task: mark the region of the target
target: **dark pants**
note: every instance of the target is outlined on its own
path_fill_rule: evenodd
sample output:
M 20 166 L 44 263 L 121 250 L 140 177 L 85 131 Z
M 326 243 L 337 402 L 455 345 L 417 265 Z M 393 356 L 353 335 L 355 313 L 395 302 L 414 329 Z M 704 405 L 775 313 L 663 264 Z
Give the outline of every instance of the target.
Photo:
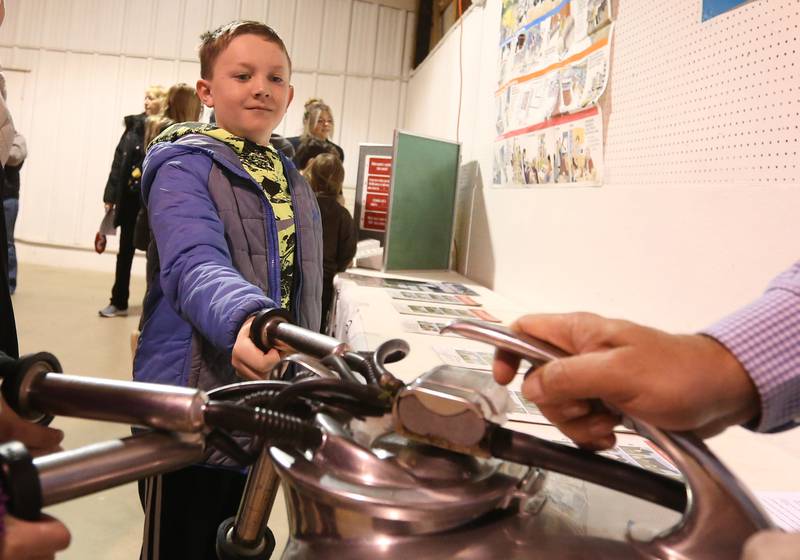
M 215 548 L 217 529 L 224 520 L 236 514 L 246 481 L 246 474 L 236 471 L 199 466 L 192 466 L 170 473 L 150 478 L 139 482 L 139 493 L 145 513 L 144 535 L 140 560 L 163 559 L 217 560 Z
M 3 210 L 4 210 L 8 257 L 8 280 L 10 293 L 14 294 L 17 284 L 17 266 L 16 251 L 14 239 L 15 222 L 17 218 L 19 206 L 19 199 L 15 198 L 7 198 L 3 200 Z
M 129 287 L 132 263 L 135 251 L 134 242 L 134 231 L 136 219 L 140 204 L 138 194 L 131 193 L 126 195 L 126 200 L 117 209 L 120 228 L 119 250 L 116 261 L 115 282 L 113 286 L 110 303 L 120 310 L 128 309 Z

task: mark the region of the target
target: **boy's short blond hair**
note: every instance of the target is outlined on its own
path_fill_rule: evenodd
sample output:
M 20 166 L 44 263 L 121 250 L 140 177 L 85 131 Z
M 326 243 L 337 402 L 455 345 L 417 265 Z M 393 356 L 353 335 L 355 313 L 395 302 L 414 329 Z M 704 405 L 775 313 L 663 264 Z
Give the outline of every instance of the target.
M 217 58 L 235 37 L 247 34 L 259 36 L 270 42 L 279 46 L 287 58 L 290 73 L 292 66 L 291 59 L 283 41 L 273 29 L 265 24 L 255 21 L 237 20 L 223 25 L 212 31 L 207 32 L 201 35 L 201 44 L 199 50 L 199 55 L 201 67 L 201 78 L 207 80 L 213 78 L 213 66 Z

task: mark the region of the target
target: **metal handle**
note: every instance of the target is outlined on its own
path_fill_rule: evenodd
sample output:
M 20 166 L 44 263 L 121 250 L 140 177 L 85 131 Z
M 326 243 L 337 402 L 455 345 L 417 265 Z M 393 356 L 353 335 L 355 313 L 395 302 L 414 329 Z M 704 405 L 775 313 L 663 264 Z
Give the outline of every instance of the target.
M 207 395 L 199 390 L 160 384 L 101 379 L 61 374 L 35 369 L 26 371 L 16 399 L 19 412 L 25 417 L 48 414 L 115 422 L 182 432 L 197 432 L 204 428 L 203 409 L 208 401 Z
M 332 337 L 294 325 L 289 322 L 289 313 L 282 309 L 269 309 L 258 312 L 251 326 L 250 333 L 251 339 L 258 348 L 265 352 L 274 347 L 282 353 L 292 353 L 297 352 L 307 354 L 317 358 L 323 358 L 331 354 L 341 356 L 350 349 L 346 344 Z
M 25 461 L 27 468 L 5 469 L 2 477 L 5 488 L 17 490 L 11 493 L 7 508 L 12 515 L 28 520 L 40 519 L 42 508 L 111 488 L 152 475 L 164 473 L 198 462 L 203 458 L 204 449 L 201 437 L 197 435 L 191 439 L 180 438 L 174 434 L 158 432 L 148 432 L 121 439 L 88 445 L 74 450 L 64 451 Z M 20 449 L 12 449 L 20 457 Z M 23 451 L 25 446 L 15 443 Z

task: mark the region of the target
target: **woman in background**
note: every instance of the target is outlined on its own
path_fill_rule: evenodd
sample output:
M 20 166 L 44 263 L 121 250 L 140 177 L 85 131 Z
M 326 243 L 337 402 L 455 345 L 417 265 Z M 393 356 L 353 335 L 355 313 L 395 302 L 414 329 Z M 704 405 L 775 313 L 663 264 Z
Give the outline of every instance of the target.
M 141 169 L 145 152 L 144 135 L 146 117 L 158 114 L 161 110 L 165 92 L 161 86 L 152 86 L 145 91 L 144 112 L 136 115 L 127 115 L 124 120 L 125 129 L 115 151 L 114 157 L 103 198 L 106 210 L 115 209 L 114 227 L 120 226 L 119 250 L 116 261 L 115 281 L 109 305 L 99 311 L 99 316 L 108 318 L 127 315 L 131 266 L 135 250 L 134 241 L 134 231 L 136 219 L 140 208 L 140 189 Z
M 330 140 L 334 131 L 334 122 L 330 107 L 318 98 L 312 98 L 305 102 L 305 109 L 303 117 L 303 122 L 304 130 L 301 136 L 286 138 L 294 147 L 296 154 L 304 142 L 314 139 L 324 142 L 331 146 L 338 154 L 340 161 L 344 162 L 344 153 L 341 147 L 337 145 Z
M 323 271 L 322 316 L 321 332 L 326 332 L 333 293 L 333 279 L 337 272 L 344 272 L 355 255 L 357 238 L 353 220 L 349 212 L 336 199 L 341 191 L 345 173 L 343 166 L 337 155 L 330 153 L 323 153 L 313 158 L 303 170 L 303 174 L 316 194 L 321 215 L 323 232 Z

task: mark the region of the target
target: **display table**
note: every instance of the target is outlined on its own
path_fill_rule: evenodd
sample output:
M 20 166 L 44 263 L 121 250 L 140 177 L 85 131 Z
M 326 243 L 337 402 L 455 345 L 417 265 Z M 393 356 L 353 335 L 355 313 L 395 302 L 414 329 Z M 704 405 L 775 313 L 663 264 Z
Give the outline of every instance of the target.
M 358 350 L 370 350 L 388 339 L 401 338 L 409 343 L 411 350 L 407 357 L 388 368 L 405 383 L 443 363 L 486 369 L 490 367 L 492 348 L 487 345 L 455 336 L 438 334 L 438 327 L 453 319 L 439 315 L 443 309 L 459 309 L 459 314 L 476 312 L 475 319 L 496 319 L 506 325 L 527 311 L 506 298 L 451 271 L 411 272 L 385 274 L 366 269 L 353 269 L 335 279 L 336 296 L 331 324 L 331 334 Z M 800 487 L 800 430 L 774 435 L 754 434 L 737 426 L 706 442 L 728 467 L 754 492 L 765 491 L 782 492 L 780 499 L 798 501 Z M 541 434 L 550 430 L 552 439 L 562 438 L 553 427 L 512 421 L 514 428 Z M 463 297 L 463 290 L 474 295 L 466 295 L 481 306 L 452 305 L 452 297 Z M 432 292 L 412 282 L 448 283 Z M 410 299 L 421 293 L 426 301 L 414 301 Z M 624 442 L 627 434 L 620 434 L 620 440 Z

